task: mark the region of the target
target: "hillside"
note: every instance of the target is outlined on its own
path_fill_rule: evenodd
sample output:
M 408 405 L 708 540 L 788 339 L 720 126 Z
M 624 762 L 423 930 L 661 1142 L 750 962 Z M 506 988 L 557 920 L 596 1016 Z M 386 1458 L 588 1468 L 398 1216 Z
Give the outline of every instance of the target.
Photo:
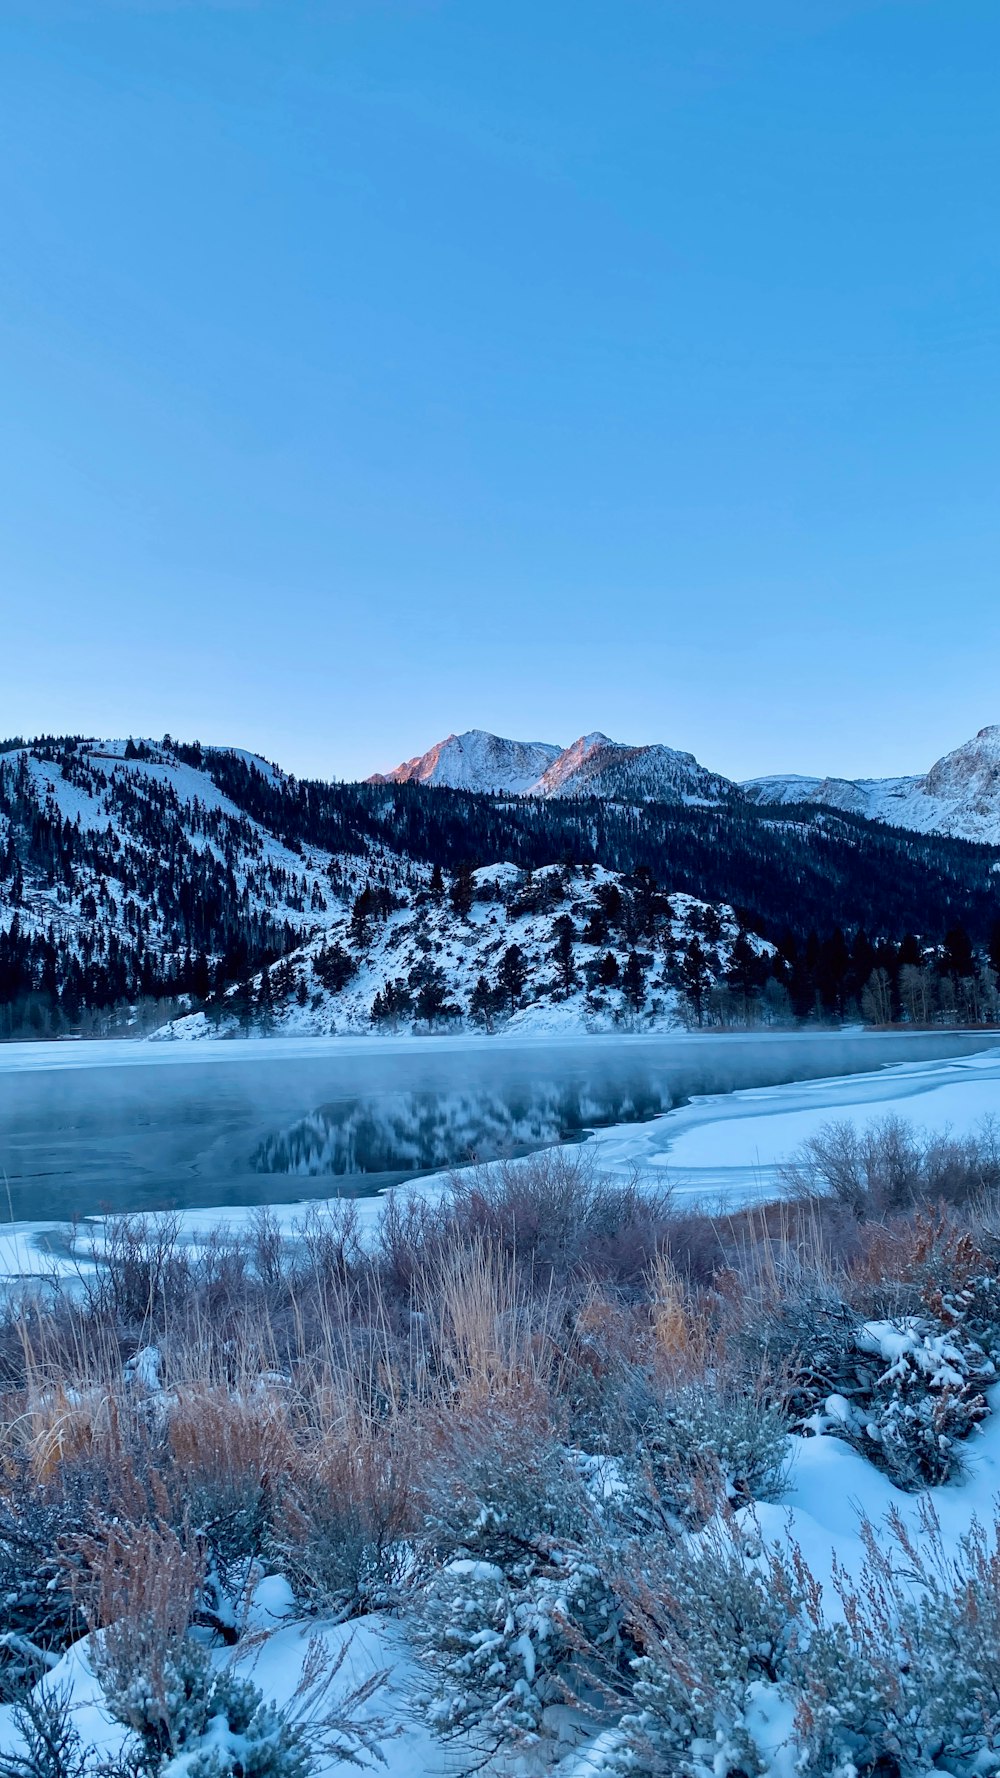
M 998 925 L 1000 850 L 932 834 L 917 835 L 830 808 L 758 806 L 739 796 L 693 793 L 690 756 L 620 757 L 591 736 L 593 783 L 621 772 L 619 795 L 526 795 L 437 788 L 420 783 L 334 784 L 300 781 L 239 748 L 205 748 L 164 739 L 159 742 L 49 738 L 0 751 L 0 1035 L 149 1029 L 192 1007 L 207 1007 L 209 1021 L 241 1027 L 277 1019 L 292 1029 L 370 1029 L 375 1002 L 401 979 L 414 1004 L 405 1016 L 418 1027 L 473 1015 L 471 1001 L 481 974 L 493 992 L 498 939 L 521 946 L 529 962 L 523 990 L 503 1016 L 560 1024 L 675 1019 L 683 987 L 679 962 L 661 964 L 666 901 L 714 910 L 712 918 L 780 950 L 775 979 L 797 1013 L 857 1006 L 868 972 L 920 962 L 958 931 L 945 972 L 973 975 Z M 575 982 L 554 993 L 550 965 L 558 898 L 541 885 L 567 882 L 563 910 L 574 925 Z M 601 884 L 615 885 L 625 910 L 606 938 L 608 982 L 594 984 L 598 941 L 584 937 Z M 676 762 L 687 791 L 674 800 L 646 801 L 645 757 L 659 773 Z M 435 960 L 445 980 L 439 1008 L 428 1018 L 419 958 Z M 627 1002 L 623 975 L 633 953 L 645 954 L 643 997 Z M 332 988 L 316 962 L 341 946 L 349 976 Z M 706 977 L 710 993 L 724 986 L 729 963 L 723 946 Z M 660 899 L 652 930 L 632 910 L 652 893 Z M 359 904 L 377 909 L 371 942 Z M 472 875 L 474 918 L 463 908 Z M 683 921 L 678 943 L 700 936 Z M 595 985 L 610 991 L 595 1005 Z
M 421 888 L 405 893 L 374 889 L 315 938 L 245 984 L 231 989 L 213 1009 L 171 1022 L 163 1037 L 227 1036 L 251 1027 L 291 1035 L 459 1028 L 464 1024 L 488 1031 L 502 1025 L 508 1032 L 672 1028 L 697 1015 L 709 993 L 734 968 L 747 972 L 748 983 L 764 986 L 773 946 L 759 937 L 743 933 L 735 913 L 685 896 L 661 897 L 649 882 L 636 884 L 598 867 L 546 867 L 532 874 L 504 864 L 458 874 L 447 892 L 440 871 Z

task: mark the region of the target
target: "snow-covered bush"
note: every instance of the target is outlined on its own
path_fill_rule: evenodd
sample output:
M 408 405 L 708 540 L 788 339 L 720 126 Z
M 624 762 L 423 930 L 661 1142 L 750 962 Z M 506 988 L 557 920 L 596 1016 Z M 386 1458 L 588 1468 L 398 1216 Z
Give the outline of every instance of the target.
M 802 1750 L 801 1769 L 825 1775 L 838 1757 L 847 1771 L 893 1770 L 908 1778 L 923 1778 L 931 1769 L 966 1778 L 1000 1769 L 1000 1539 L 996 1526 L 990 1536 L 976 1520 L 953 1556 L 946 1553 L 940 1526 L 929 1504 L 924 1505 L 915 1531 L 893 1511 L 886 1526 L 862 1525 L 866 1563 L 855 1581 L 840 1571 L 836 1577 L 845 1616 L 840 1623 L 818 1623 L 791 1663 L 791 1675 L 800 1696 L 797 1730 Z
M 809 1431 L 833 1433 L 848 1440 L 891 1476 L 896 1485 L 911 1491 L 947 1480 L 961 1465 L 963 1442 L 989 1411 L 981 1389 L 996 1379 L 994 1365 L 957 1327 L 948 1332 L 927 1317 L 909 1316 L 857 1324 L 852 1339 L 858 1359 L 849 1393 L 837 1389 L 821 1399 L 802 1425 Z
M 426 1542 L 442 1562 L 457 1556 L 499 1564 L 503 1570 L 529 1562 L 555 1540 L 580 1541 L 588 1526 L 588 1502 L 579 1474 L 554 1431 L 539 1415 L 537 1402 L 486 1400 L 467 1410 L 438 1415 L 432 1427 L 433 1459 L 427 1466 L 423 1490 Z
M 266 1558 L 286 1575 L 300 1604 L 307 1610 L 343 1621 L 392 1603 L 398 1590 L 403 1554 L 393 1534 L 392 1515 L 383 1512 L 377 1492 L 366 1501 L 342 1473 L 339 1477 L 324 1474 L 299 1476 L 289 1485 L 266 1541 Z
M 619 1584 L 643 1651 L 633 1662 L 633 1691 L 619 1722 L 619 1741 L 611 1756 L 611 1770 L 637 1778 L 719 1778 L 738 1773 L 755 1778 L 766 1770 L 763 1748 L 775 1719 L 793 1718 L 792 1691 L 784 1682 L 789 1650 L 795 1640 L 807 1595 L 803 1579 L 788 1562 L 763 1557 L 758 1542 L 735 1524 L 718 1523 L 694 1538 L 634 1545 L 626 1555 Z
M 620 1615 L 617 1602 L 599 1564 L 577 1549 L 567 1548 L 508 1572 L 489 1562 L 461 1559 L 448 1563 L 427 1589 L 422 1604 L 422 1655 L 435 1676 L 427 1711 L 432 1726 L 443 1735 L 462 1729 L 482 1744 L 531 1743 L 542 1734 L 547 1710 L 555 1704 L 582 1706 L 597 1691 L 604 1666 L 618 1662 Z
M 649 1458 L 656 1484 L 662 1495 L 684 1514 L 690 1513 L 699 1498 L 710 1497 L 719 1488 L 730 1502 L 772 1498 L 781 1488 L 787 1462 L 787 1419 L 780 1402 L 769 1400 L 766 1390 L 736 1385 L 731 1378 L 708 1378 L 674 1388 L 662 1400 L 652 1403 L 640 1426 L 641 1449 Z
M 18 1477 L 17 1492 L 0 1504 L 0 1698 L 21 1698 L 43 1673 L 54 1655 L 66 1648 L 81 1629 L 79 1573 L 85 1565 L 76 1555 L 79 1539 L 95 1529 L 94 1507 L 70 1479 L 62 1491 L 41 1488 L 26 1474 Z
M 145 1778 L 306 1778 L 314 1764 L 305 1734 L 273 1705 L 265 1702 L 259 1688 L 230 1669 L 215 1670 L 205 1649 L 186 1636 L 178 1641 L 156 1673 L 138 1670 L 129 1675 L 97 1666 L 104 1680 L 107 1707 L 112 1717 L 131 1731 L 135 1739 L 135 1770 Z
M 22 1744 L 20 1749 L 8 1748 L 0 1749 L 0 1778 L 85 1778 L 90 1762 L 71 1713 L 71 1694 L 68 1687 L 38 1686 L 22 1700 L 13 1712 L 13 1722 Z

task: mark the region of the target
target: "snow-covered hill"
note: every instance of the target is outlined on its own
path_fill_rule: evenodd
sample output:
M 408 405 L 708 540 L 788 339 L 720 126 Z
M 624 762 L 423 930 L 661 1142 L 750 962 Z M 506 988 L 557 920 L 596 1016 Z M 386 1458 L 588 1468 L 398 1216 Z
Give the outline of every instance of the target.
M 852 781 L 834 778 L 819 779 L 792 775 L 759 778 L 745 783 L 741 789 L 757 804 L 780 806 L 803 802 L 818 803 L 920 833 L 937 833 L 1000 845 L 1000 725 L 983 729 L 971 740 L 937 762 L 924 776 Z
M 707 770 L 690 754 L 659 744 L 633 745 L 616 742 L 599 732 L 584 735 L 564 749 L 548 743 L 522 743 L 475 730 L 446 739 L 387 774 L 373 774 L 368 783 L 417 782 L 440 788 L 465 789 L 542 797 L 596 797 L 641 802 L 712 804 L 741 795 L 733 782 Z
M 383 858 L 379 844 L 342 852 L 288 842 L 253 816 L 221 788 L 217 778 L 231 764 L 245 783 L 278 792 L 294 783 L 275 767 L 240 750 L 187 748 L 149 741 L 71 740 L 22 746 L 0 755 L 0 1004 L 58 1002 L 72 1027 L 84 1007 L 105 1007 L 193 992 L 200 997 L 263 954 L 275 954 L 329 922 Z
M 510 1032 L 672 1028 L 689 1020 L 696 1001 L 728 972 L 741 928 L 732 908 L 712 906 L 684 894 L 666 898 L 599 867 L 579 869 L 551 866 L 530 874 L 499 864 L 458 877 L 448 893 L 428 885 L 391 898 L 372 896 L 370 912 L 340 915 L 325 932 L 241 988 L 234 988 L 215 1010 L 175 1020 L 160 1035 L 178 1038 L 233 1035 L 239 1028 L 294 1034 L 359 1033 L 376 1029 L 412 1031 L 502 1027 Z M 743 933 L 744 952 L 765 966 L 774 948 L 761 938 Z

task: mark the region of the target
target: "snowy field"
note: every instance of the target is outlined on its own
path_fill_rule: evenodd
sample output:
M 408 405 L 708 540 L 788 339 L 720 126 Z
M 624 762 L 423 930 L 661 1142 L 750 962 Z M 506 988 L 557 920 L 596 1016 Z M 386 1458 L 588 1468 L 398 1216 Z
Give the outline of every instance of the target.
M 964 1134 L 1000 1112 L 1000 1043 L 977 1055 L 942 1061 L 907 1063 L 866 1074 L 707 1096 L 647 1124 L 598 1130 L 591 1139 L 606 1170 L 668 1181 L 676 1194 L 710 1207 L 719 1202 L 731 1207 L 780 1195 L 779 1169 L 803 1144 L 830 1121 L 849 1120 L 861 1130 L 893 1114 L 927 1132 Z
M 940 1525 L 940 1554 L 953 1562 L 974 1524 L 992 1526 L 1000 1493 L 1000 1385 L 989 1392 L 991 1412 L 968 1446 L 961 1478 L 918 1495 L 902 1492 L 857 1452 L 834 1436 L 789 1436 L 787 1483 L 778 1499 L 741 1510 L 736 1517 L 753 1542 L 799 1551 L 821 1586 L 824 1614 L 836 1620 L 842 1609 L 834 1579 L 835 1567 L 849 1579 L 860 1575 L 864 1561 L 863 1520 L 882 1528 L 891 1517 L 920 1543 L 928 1504 Z M 294 1707 L 313 1641 L 319 1635 L 333 1658 L 347 1650 L 325 1705 L 376 1676 L 383 1676 L 363 1714 L 386 1728 L 381 1762 L 369 1768 L 389 1778 L 445 1778 L 473 1767 L 487 1778 L 540 1777 L 542 1769 L 526 1760 L 513 1767 L 504 1759 L 485 1759 L 460 1737 L 445 1747 L 429 1731 L 420 1695 L 426 1678 L 418 1652 L 407 1636 L 405 1622 L 375 1613 L 346 1625 L 296 1620 L 289 1589 L 280 1575 L 263 1580 L 249 1602 L 239 1651 L 215 1650 L 212 1659 L 220 1668 L 232 1660 L 278 1708 Z M 83 1638 L 62 1657 L 43 1683 L 69 1694 L 75 1722 L 87 1747 L 106 1759 L 122 1748 L 124 1732 L 109 1719 L 89 1659 L 87 1638 Z M 780 1686 L 760 1682 L 746 1723 L 758 1749 L 760 1778 L 796 1778 L 791 1738 L 795 1710 Z M 605 1730 L 547 1770 L 556 1778 L 595 1778 L 610 1771 L 605 1757 L 611 1750 L 615 1732 Z M 0 1750 L 11 1753 L 20 1745 L 10 1706 L 0 1706 Z M 344 1778 L 358 1767 L 338 1758 L 321 1762 L 315 1778 Z

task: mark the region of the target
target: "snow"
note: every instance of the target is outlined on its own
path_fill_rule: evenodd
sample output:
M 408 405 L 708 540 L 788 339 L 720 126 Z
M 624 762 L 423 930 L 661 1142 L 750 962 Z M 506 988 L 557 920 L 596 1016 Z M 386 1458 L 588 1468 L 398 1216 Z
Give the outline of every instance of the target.
M 152 757 L 126 759 L 123 740 L 88 740 L 73 748 L 65 773 L 62 761 L 41 757 L 26 747 L 2 756 L 3 772 L 15 774 L 24 759 L 36 801 L 85 834 L 113 836 L 114 870 L 104 876 L 78 860 L 70 896 L 60 884 L 26 883 L 23 905 L 15 910 L 0 897 L 0 928 L 17 912 L 23 929 L 38 932 L 53 928 L 62 946 L 81 948 L 94 924 L 81 905 L 89 893 L 99 902 L 103 925 L 129 950 L 135 941 L 127 904 L 149 920 L 148 941 L 153 950 L 165 950 L 176 935 L 166 933 L 156 896 L 144 900 L 134 887 L 160 859 L 137 817 L 151 797 L 164 801 L 167 829 L 203 858 L 221 859 L 220 835 L 224 834 L 236 852 L 234 871 L 238 887 L 246 891 L 249 909 L 286 922 L 305 936 L 320 930 L 342 912 L 331 887 L 333 879 L 353 887 L 368 879 L 369 866 L 380 863 L 385 849 L 374 845 L 367 860 L 354 855 L 328 854 L 314 847 L 304 856 L 289 849 L 221 792 L 208 771 L 188 764 L 153 742 L 140 743 Z M 285 781 L 279 769 L 239 750 L 209 749 L 211 753 L 235 752 L 275 783 Z M 125 784 L 131 796 L 125 806 L 115 795 Z
M 377 1674 L 386 1673 L 385 1681 L 358 1713 L 360 1719 L 388 1721 L 389 1731 L 383 1743 L 384 1763 L 375 1768 L 387 1778 L 437 1778 L 445 1764 L 442 1748 L 421 1720 L 412 1698 L 420 1677 L 417 1663 L 400 1625 L 381 1614 L 371 1614 L 345 1626 L 314 1620 L 273 1621 L 259 1589 L 246 1626 L 252 1632 L 234 1652 L 216 1649 L 211 1657 L 220 1668 L 232 1661 L 237 1672 L 258 1686 L 266 1701 L 294 1711 L 308 1659 L 318 1637 L 329 1652 L 331 1666 L 343 1650 L 343 1661 L 323 1702 L 323 1710 L 335 1705 Z M 69 1649 L 43 1683 L 53 1689 L 70 1691 L 73 1719 L 86 1746 L 103 1756 L 113 1756 L 123 1745 L 124 1731 L 109 1719 L 90 1661 L 88 1639 L 83 1638 Z M 0 1747 L 7 1754 L 20 1745 L 10 1705 L 0 1705 Z M 314 1778 L 334 1778 L 354 1769 L 338 1758 L 318 1763 Z M 277 1586 L 264 1582 L 265 1600 L 286 1584 L 274 1576 Z
M 600 796 L 662 801 L 709 806 L 738 792 L 732 782 L 703 768 L 692 755 L 660 744 L 633 745 L 614 741 L 599 731 L 583 735 L 565 749 L 549 743 L 515 741 L 477 729 L 458 735 L 450 735 L 427 752 L 401 764 L 386 774 L 375 774 L 368 782 L 418 782 L 432 786 L 540 797 Z
M 564 750 L 547 743 L 519 743 L 478 730 L 452 736 L 373 782 L 413 780 L 432 785 L 545 797 L 592 796 L 638 801 L 655 800 L 707 807 L 743 794 L 753 802 L 781 807 L 806 801 L 922 833 L 939 833 L 1000 845 L 1000 725 L 983 729 L 972 739 L 935 763 L 927 773 L 878 779 L 782 774 L 758 777 L 740 785 L 703 767 L 691 754 L 658 743 L 635 745 L 617 742 L 598 731 L 583 735 Z
M 569 872 L 559 865 L 542 866 L 529 878 L 535 892 L 549 881 L 549 903 L 524 912 L 531 903 L 528 874 L 508 865 L 491 865 L 471 873 L 475 897 L 467 915 L 458 916 L 447 897 L 436 904 L 423 885 L 397 888 L 398 906 L 372 928 L 362 948 L 353 933 L 351 916 L 343 909 L 330 916 L 321 933 L 290 954 L 281 965 L 296 991 L 282 994 L 271 1016 L 271 1029 L 285 1036 L 371 1032 L 374 1002 L 394 983 L 418 977 L 429 965 L 440 971 L 448 1005 L 457 1022 L 467 1012 L 480 976 L 492 985 L 507 947 L 519 946 L 525 961 L 524 1003 L 508 1016 L 504 1008 L 494 1022 L 509 1034 L 566 1035 L 640 1029 L 650 1032 L 675 1031 L 685 1023 L 680 996 L 668 979 L 666 958 L 652 938 L 638 945 L 644 960 L 645 1000 L 637 1012 L 622 987 L 588 986 L 587 971 L 609 951 L 614 957 L 623 983 L 631 947 L 620 930 L 596 945 L 583 940 L 588 921 L 598 911 L 601 891 L 611 885 L 624 886 L 623 876 L 596 865 Z M 212 1023 L 202 1012 L 176 1018 L 155 1034 L 157 1040 L 192 1042 L 235 1035 L 236 1012 Z M 680 891 L 671 897 L 670 938 L 679 952 L 703 926 L 710 905 Z M 721 903 L 710 911 L 718 917 L 718 938 L 705 952 L 712 979 L 727 968 L 740 926 L 733 909 Z M 568 914 L 573 924 L 574 986 L 565 988 L 554 953 L 554 921 Z M 325 985 L 323 970 L 327 948 L 338 944 L 358 966 L 344 986 L 332 990 Z M 747 940 L 760 954 L 774 951 L 770 942 L 751 934 Z M 422 1024 L 413 1011 L 400 1016 L 409 1027 Z M 259 1000 L 260 976 L 249 983 L 254 1001 Z
M 546 769 L 561 755 L 561 748 L 553 743 L 512 741 L 480 730 L 472 730 L 459 735 L 452 734 L 423 754 L 403 763 L 386 774 L 375 774 L 370 782 L 417 782 L 433 786 L 516 795 L 529 794 Z
M 592 1140 L 603 1167 L 626 1175 L 634 1171 L 669 1182 L 675 1194 L 707 1204 L 724 1202 L 728 1207 L 781 1194 L 780 1167 L 828 1122 L 847 1118 L 863 1130 L 893 1114 L 931 1131 L 971 1132 L 987 1118 L 1000 1114 L 1000 1046 L 994 1045 L 975 1055 L 944 1061 L 905 1063 L 871 1073 L 707 1096 L 642 1125 L 623 1125 L 597 1131 Z

